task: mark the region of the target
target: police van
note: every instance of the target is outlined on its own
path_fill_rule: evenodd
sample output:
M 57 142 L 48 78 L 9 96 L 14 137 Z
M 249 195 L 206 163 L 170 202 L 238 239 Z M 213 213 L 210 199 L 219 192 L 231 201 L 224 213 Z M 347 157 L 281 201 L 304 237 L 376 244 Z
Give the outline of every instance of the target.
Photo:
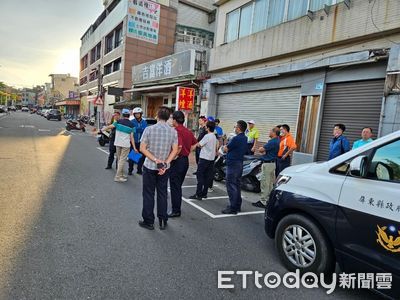
M 400 297 L 400 130 L 326 162 L 293 166 L 282 171 L 271 194 L 265 213 L 265 230 L 268 236 L 274 239 L 278 255 L 285 266 L 292 271 L 299 269 L 303 272 L 333 273 L 337 262 L 342 272 L 373 275 L 377 281 L 382 280 L 386 282 L 386 288 L 380 289 L 383 285 L 376 282 L 370 287 L 378 292 L 397 299 Z

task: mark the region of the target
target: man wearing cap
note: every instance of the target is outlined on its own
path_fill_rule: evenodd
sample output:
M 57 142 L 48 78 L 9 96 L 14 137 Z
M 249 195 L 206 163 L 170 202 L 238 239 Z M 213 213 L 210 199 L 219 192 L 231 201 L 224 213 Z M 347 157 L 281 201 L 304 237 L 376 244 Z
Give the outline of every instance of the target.
M 133 125 L 129 119 L 130 114 L 129 109 L 123 109 L 122 114 L 123 118 L 117 121 L 105 128 L 105 130 L 110 129 L 116 129 L 116 132 L 114 144 L 116 147 L 116 151 L 118 163 L 117 171 L 116 175 L 114 179 L 115 182 L 126 182 L 127 178 L 124 174 L 123 170 L 130 150 L 131 145 L 136 152 L 138 151 L 135 146 L 133 134 L 134 130 Z
M 255 149 L 256 151 L 256 146 L 259 136 L 259 132 L 255 125 L 256 124 L 254 120 L 250 120 L 249 122 L 248 120 L 248 129 L 246 130 L 247 142 L 248 149 L 247 154 L 250 155 L 254 155 Z
M 134 137 L 136 149 L 140 149 L 140 142 L 142 135 L 144 131 L 147 126 L 147 121 L 142 118 L 143 112 L 143 110 L 139 107 L 137 107 L 133 109 L 133 114 L 134 118 L 131 121 L 133 125 L 134 129 Z M 141 175 L 142 173 L 142 168 L 145 158 L 144 154 L 139 160 L 138 164 L 137 165 L 137 174 Z M 128 175 L 132 175 L 133 170 L 134 166 L 134 162 L 130 159 L 129 162 Z

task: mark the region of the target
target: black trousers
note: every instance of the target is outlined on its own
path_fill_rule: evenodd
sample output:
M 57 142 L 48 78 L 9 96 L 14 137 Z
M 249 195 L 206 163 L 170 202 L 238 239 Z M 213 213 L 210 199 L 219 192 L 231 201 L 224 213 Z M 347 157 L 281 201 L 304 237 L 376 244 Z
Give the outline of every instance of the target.
M 282 171 L 286 168 L 290 166 L 291 162 L 291 158 L 289 157 L 285 158 L 287 159 L 277 158 L 276 160 L 276 164 L 275 175 L 277 178 L 281 171 Z
M 212 183 L 214 172 L 214 161 L 212 160 L 208 160 L 200 158 L 196 174 L 197 180 L 197 184 L 196 195 L 202 197 L 206 197 L 207 195 L 208 189 L 211 183 Z
M 197 166 L 199 164 L 200 154 L 201 148 L 197 147 L 195 150 L 195 156 Z
M 172 213 L 181 213 L 182 193 L 182 186 L 189 167 L 189 160 L 187 156 L 181 156 L 174 160 L 171 164 L 170 171 L 169 184 L 170 182 L 171 195 Z
M 109 145 L 109 154 L 108 158 L 107 167 L 109 167 L 111 168 L 114 161 L 114 156 L 116 153 L 116 147 L 114 145 L 114 140 L 110 140 Z M 118 160 L 116 160 L 116 167 L 118 164 Z
M 137 172 L 141 173 L 142 171 L 143 164 L 145 160 L 145 156 L 143 154 L 142 156 L 138 163 L 137 168 Z M 129 172 L 133 172 L 133 170 L 135 162 L 129 159 L 128 162 L 129 165 L 128 170 Z M 140 143 L 136 143 L 135 141 L 135 146 L 138 151 L 140 148 Z M 133 150 L 133 148 L 131 145 L 131 150 Z
M 246 155 L 254 155 L 254 152 L 252 152 L 252 149 L 254 145 L 254 143 L 248 143 L 247 146 L 247 151 Z
M 155 193 L 157 190 L 157 216 L 159 219 L 168 220 L 167 209 L 167 203 L 168 185 L 169 171 L 168 169 L 164 175 L 158 175 L 159 170 L 151 170 L 145 167 L 143 169 L 143 187 L 142 191 L 143 203 L 142 215 L 144 222 L 150 224 L 154 224 L 154 219 Z

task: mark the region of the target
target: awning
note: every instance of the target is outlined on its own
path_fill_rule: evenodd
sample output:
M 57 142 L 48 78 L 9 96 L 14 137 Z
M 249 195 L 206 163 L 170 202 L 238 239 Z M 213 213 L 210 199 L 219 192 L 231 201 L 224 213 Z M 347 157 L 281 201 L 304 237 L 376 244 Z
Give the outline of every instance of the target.
M 94 102 L 96 100 L 97 96 L 98 95 L 89 95 L 91 96 L 87 96 L 87 101 L 90 102 Z
M 63 101 L 57 102 L 54 104 L 57 106 L 80 106 L 80 100 L 67 100 Z
M 162 85 L 150 86 L 134 88 L 129 90 L 125 90 L 124 93 L 138 92 L 143 91 L 153 91 L 158 90 L 169 89 L 177 86 L 183 83 L 175 83 L 173 84 Z

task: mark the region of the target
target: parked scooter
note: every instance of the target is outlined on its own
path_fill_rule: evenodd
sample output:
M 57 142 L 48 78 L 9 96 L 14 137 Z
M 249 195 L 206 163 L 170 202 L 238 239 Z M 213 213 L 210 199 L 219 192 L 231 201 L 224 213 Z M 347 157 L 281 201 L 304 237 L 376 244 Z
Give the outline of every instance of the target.
M 108 143 L 110 142 L 110 133 L 106 131 L 104 131 L 100 129 L 98 132 L 97 139 L 99 143 L 100 146 L 104 146 Z
M 257 193 L 261 191 L 260 187 L 260 183 L 259 179 L 261 175 L 261 168 L 262 162 L 258 156 L 246 155 L 244 158 L 243 167 L 243 171 L 241 179 L 241 188 L 244 190 Z M 219 151 L 220 155 L 218 157 L 215 161 L 214 166 L 215 173 L 214 174 L 214 181 L 223 181 L 226 177 L 226 153 L 223 152 L 223 147 L 220 147 Z
M 80 119 L 78 119 L 75 121 L 71 119 L 66 121 L 66 129 L 67 131 L 74 130 L 82 130 L 80 131 L 84 132 L 86 131 L 85 127 L 86 127 L 82 120 Z
M 92 116 L 89 121 L 89 125 L 92 126 L 94 126 L 96 121 L 94 116 Z

